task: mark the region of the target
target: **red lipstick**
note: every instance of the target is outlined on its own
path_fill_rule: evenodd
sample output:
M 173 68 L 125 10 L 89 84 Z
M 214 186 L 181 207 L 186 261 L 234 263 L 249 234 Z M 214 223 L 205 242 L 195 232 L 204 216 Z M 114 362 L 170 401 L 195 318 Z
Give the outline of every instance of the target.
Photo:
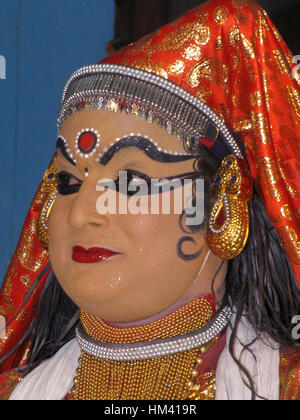
M 72 252 L 72 260 L 78 263 L 96 263 L 101 262 L 115 255 L 120 254 L 118 253 L 104 248 L 100 248 L 94 247 L 95 248 L 86 249 L 80 246 L 74 246 Z

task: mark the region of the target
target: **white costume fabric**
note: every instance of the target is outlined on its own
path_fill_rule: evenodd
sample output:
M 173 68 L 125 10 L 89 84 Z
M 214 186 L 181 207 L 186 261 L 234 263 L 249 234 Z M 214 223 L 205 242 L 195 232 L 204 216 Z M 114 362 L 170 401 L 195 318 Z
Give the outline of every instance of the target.
M 279 345 L 269 338 L 261 339 L 257 339 L 250 347 L 251 351 L 244 351 L 243 346 L 251 343 L 256 337 L 256 333 L 243 316 L 239 323 L 237 334 L 238 340 L 236 341 L 234 351 L 242 365 L 246 367 L 253 381 L 255 391 L 261 398 L 257 397 L 256 399 L 279 400 L 280 385 L 279 370 L 280 358 Z M 251 400 L 251 391 L 247 385 L 249 382 L 245 375 L 242 376 L 238 366 L 234 361 L 229 352 L 229 343 L 231 335 L 231 329 L 229 325 L 227 329 L 226 345 L 218 361 L 216 380 L 217 387 L 216 392 L 216 400 Z M 233 315 L 231 322 L 233 326 L 235 316 Z

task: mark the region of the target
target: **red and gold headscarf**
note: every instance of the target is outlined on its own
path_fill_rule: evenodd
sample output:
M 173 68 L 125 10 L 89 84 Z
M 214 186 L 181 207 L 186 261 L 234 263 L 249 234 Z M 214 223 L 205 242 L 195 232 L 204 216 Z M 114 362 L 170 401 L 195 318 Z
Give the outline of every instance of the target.
M 251 0 L 213 0 L 185 14 L 179 19 L 137 42 L 126 47 L 120 52 L 101 62 L 132 67 L 148 71 L 172 82 L 203 102 L 216 113 L 229 128 L 237 134 L 244 144 L 251 173 L 268 215 L 279 235 L 300 286 L 300 98 L 299 85 L 292 75 L 292 57 L 286 45 L 264 10 Z M 44 179 L 30 208 L 19 242 L 2 287 L 0 297 L 0 314 L 8 320 L 14 319 L 8 326 L 6 338 L 0 341 L 0 357 L 11 351 L 24 336 L 34 317 L 35 311 L 45 280 L 50 269 L 48 254 L 39 241 L 37 234 L 37 222 L 45 197 Z M 6 371 L 25 362 L 28 339 L 1 367 L 1 371 Z M 24 305 L 24 298 L 31 287 L 34 291 Z

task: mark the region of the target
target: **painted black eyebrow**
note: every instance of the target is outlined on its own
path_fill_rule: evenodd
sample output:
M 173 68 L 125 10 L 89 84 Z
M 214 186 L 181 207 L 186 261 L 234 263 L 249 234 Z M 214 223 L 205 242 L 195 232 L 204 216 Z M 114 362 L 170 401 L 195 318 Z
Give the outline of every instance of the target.
M 76 165 L 75 161 L 71 158 L 66 149 L 65 143 L 61 137 L 58 137 L 57 141 L 56 150 L 58 149 L 61 150 L 63 156 L 74 166 L 76 166 Z
M 99 162 L 104 166 L 106 166 L 118 151 L 126 147 L 135 147 L 139 149 L 144 152 L 147 156 L 156 161 L 165 163 L 180 162 L 186 161 L 197 157 L 193 155 L 174 155 L 159 151 L 153 142 L 143 137 L 139 136 L 131 136 L 120 140 L 110 147 L 108 151 L 100 158 Z

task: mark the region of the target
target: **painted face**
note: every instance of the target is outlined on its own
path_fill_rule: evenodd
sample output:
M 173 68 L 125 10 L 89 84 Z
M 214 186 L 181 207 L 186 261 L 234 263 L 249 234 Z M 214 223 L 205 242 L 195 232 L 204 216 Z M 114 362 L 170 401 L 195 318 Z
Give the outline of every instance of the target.
M 58 195 L 49 219 L 49 251 L 52 267 L 63 289 L 77 305 L 92 314 L 110 322 L 128 323 L 145 320 L 182 305 L 202 294 L 211 292 L 211 284 L 215 277 L 214 289 L 221 294 L 225 271 L 225 266 L 216 274 L 221 262 L 212 255 L 205 260 L 208 251 L 202 231 L 193 232 L 184 228 L 180 214 L 176 214 L 173 203 L 176 189 L 170 191 L 170 214 L 162 214 L 161 207 L 157 215 L 151 213 L 151 199 L 146 206 L 149 214 L 134 214 L 130 205 L 130 193 L 126 194 L 121 190 L 129 184 L 135 187 L 145 185 L 149 187 L 152 179 L 192 178 L 195 157 L 188 156 L 177 137 L 169 134 L 157 124 L 150 124 L 141 119 L 121 113 L 114 113 L 102 110 L 84 110 L 70 116 L 63 125 L 58 137 L 56 165 L 58 176 Z M 99 212 L 99 201 L 110 190 L 117 197 L 116 212 Z M 103 183 L 103 179 L 113 180 L 116 188 L 99 188 Z M 121 212 L 120 196 L 127 197 L 126 212 Z M 121 183 L 120 172 L 127 174 L 125 180 Z M 165 193 L 158 195 L 160 205 Z

